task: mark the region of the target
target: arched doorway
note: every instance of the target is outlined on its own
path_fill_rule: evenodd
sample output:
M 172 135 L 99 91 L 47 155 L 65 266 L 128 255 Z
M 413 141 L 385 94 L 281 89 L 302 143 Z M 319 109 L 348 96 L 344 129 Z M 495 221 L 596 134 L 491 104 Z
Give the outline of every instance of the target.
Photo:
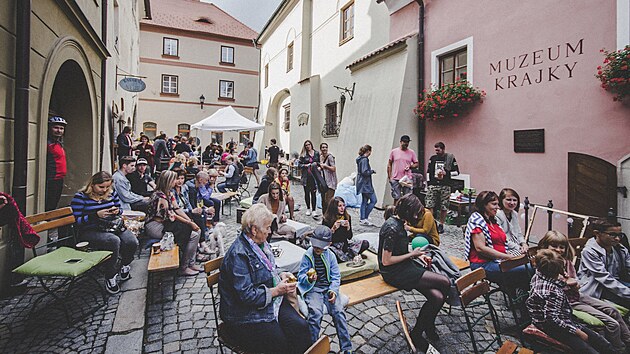
M 285 153 L 289 151 L 290 143 L 291 113 L 291 97 L 288 89 L 284 89 L 280 91 L 272 98 L 267 111 L 265 122 L 264 139 L 263 146 L 268 146 L 270 139 L 276 139 L 278 145 Z
M 66 152 L 67 168 L 67 175 L 64 181 L 64 188 L 59 206 L 68 205 L 72 197 L 86 182 L 93 172 L 93 161 L 95 141 L 93 134 L 93 110 L 87 81 L 79 64 L 73 60 L 67 60 L 62 64 L 55 77 L 48 109 L 49 114 L 61 115 L 68 122 L 64 139 L 64 147 Z

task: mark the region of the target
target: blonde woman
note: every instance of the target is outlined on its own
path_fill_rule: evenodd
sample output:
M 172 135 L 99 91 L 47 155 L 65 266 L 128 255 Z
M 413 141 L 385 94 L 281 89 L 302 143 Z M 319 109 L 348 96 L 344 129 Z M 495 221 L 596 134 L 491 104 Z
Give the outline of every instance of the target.
M 195 264 L 195 260 L 200 229 L 194 222 L 177 203 L 175 197 L 171 191 L 175 187 L 177 180 L 177 173 L 173 171 L 163 171 L 157 181 L 156 188 L 152 196 L 148 210 L 147 217 L 148 222 L 145 225 L 146 234 L 152 239 L 161 239 L 165 232 L 172 232 L 176 242 L 182 250 L 183 256 L 180 262 L 180 275 L 189 276 L 197 275 L 203 269 Z
M 92 176 L 83 190 L 75 194 L 71 204 L 78 228 L 79 239 L 90 242 L 90 249 L 111 251 L 112 255 L 103 265 L 103 270 L 106 281 L 105 286 L 107 291 L 112 294 L 120 292 L 120 288 L 117 279 L 117 274 L 120 273 L 120 280 L 125 281 L 131 278 L 130 273 L 130 264 L 134 258 L 134 254 L 138 246 L 138 241 L 134 234 L 128 230 L 119 232 L 109 230 L 105 231 L 108 221 L 121 215 L 122 210 L 119 198 L 112 186 L 113 181 L 112 175 L 102 170 Z M 121 264 L 117 265 L 120 257 Z

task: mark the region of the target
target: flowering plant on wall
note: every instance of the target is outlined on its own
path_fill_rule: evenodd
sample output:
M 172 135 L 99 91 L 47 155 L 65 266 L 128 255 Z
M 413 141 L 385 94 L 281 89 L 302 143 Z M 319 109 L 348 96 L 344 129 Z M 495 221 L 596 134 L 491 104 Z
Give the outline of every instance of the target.
M 414 111 L 415 115 L 420 119 L 433 120 L 444 119 L 452 117 L 457 117 L 465 112 L 473 105 L 478 102 L 482 102 L 483 97 L 486 95 L 485 91 L 473 87 L 465 80 L 460 80 L 453 83 L 443 85 L 428 92 L 424 90 L 424 99 L 420 101 Z
M 605 65 L 597 67 L 597 74 L 595 75 L 601 82 L 601 87 L 606 90 L 614 94 L 613 101 L 620 101 L 626 96 L 630 95 L 630 45 L 626 45 L 624 49 L 611 52 L 605 51 L 604 49 L 600 50 L 605 56 L 603 63 Z

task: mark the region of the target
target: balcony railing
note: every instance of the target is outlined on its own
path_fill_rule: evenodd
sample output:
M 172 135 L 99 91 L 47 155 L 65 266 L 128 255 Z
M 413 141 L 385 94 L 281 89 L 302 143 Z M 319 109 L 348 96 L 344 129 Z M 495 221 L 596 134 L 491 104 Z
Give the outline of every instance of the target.
M 325 138 L 331 137 L 335 137 L 339 135 L 340 126 L 341 125 L 336 122 L 329 122 L 325 124 L 324 125 L 322 132 L 322 136 Z

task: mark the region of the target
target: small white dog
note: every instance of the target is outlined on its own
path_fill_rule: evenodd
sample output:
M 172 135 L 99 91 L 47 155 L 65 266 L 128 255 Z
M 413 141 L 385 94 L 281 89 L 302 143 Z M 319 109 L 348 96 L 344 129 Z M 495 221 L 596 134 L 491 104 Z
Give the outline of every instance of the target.
M 217 256 L 215 257 L 220 257 L 225 254 L 224 243 L 224 237 L 227 233 L 227 228 L 225 223 L 219 221 L 212 229 L 208 231 L 210 234 L 206 242 L 211 251 Z

